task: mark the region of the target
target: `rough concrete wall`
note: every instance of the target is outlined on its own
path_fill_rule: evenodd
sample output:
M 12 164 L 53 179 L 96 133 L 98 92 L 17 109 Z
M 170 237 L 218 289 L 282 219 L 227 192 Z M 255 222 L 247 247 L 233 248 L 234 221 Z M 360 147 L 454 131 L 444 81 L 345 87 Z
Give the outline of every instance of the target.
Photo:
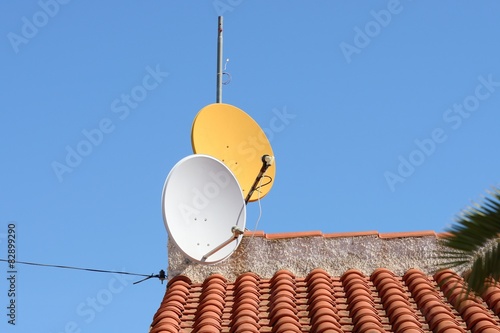
M 201 282 L 212 273 L 220 273 L 232 282 L 240 274 L 251 271 L 263 278 L 271 278 L 275 272 L 281 269 L 287 269 L 297 276 L 305 276 L 315 268 L 323 268 L 333 276 L 340 276 L 349 269 L 358 269 L 368 276 L 377 268 L 384 267 L 399 275 L 404 274 L 409 268 L 416 268 L 428 274 L 433 274 L 439 262 L 435 254 L 439 248 L 437 236 L 394 238 L 381 238 L 376 235 L 364 236 L 326 238 L 321 236 L 278 239 L 268 239 L 264 237 L 243 237 L 241 245 L 228 259 L 213 265 L 204 265 L 192 262 L 177 248 L 174 242 L 169 240 L 168 250 L 169 256 L 168 278 L 180 275 L 186 275 L 194 282 Z

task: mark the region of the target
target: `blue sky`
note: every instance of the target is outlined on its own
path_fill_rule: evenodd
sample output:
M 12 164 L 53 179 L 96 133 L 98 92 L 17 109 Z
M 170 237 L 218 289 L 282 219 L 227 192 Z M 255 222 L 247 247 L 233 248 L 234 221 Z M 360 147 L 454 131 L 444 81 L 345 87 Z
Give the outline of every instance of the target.
M 161 213 L 161 193 L 166 176 L 179 159 L 192 154 L 190 135 L 192 122 L 199 109 L 215 101 L 217 15 L 224 15 L 224 57 L 233 80 L 223 89 L 223 101 L 245 110 L 267 131 L 276 159 L 276 176 L 273 188 L 262 201 L 262 217 L 256 229 L 269 233 L 320 230 L 326 233 L 375 230 L 385 232 L 430 230 L 441 231 L 452 223 L 457 213 L 499 183 L 500 63 L 498 2 L 434 1 L 268 1 L 222 0 L 194 1 L 122 1 L 32 0 L 28 1 L 5 1 L 0 4 L 0 56 L 2 60 L 0 135 L 2 162 L 0 168 L 1 258 L 6 258 L 8 224 L 15 224 L 17 260 L 151 274 L 167 268 L 167 236 Z M 7 265 L 2 265 L 0 330 L 10 332 L 146 332 L 166 288 L 156 280 L 131 285 L 141 278 L 18 265 L 16 279 L 16 326 L 8 325 Z M 257 203 L 248 204 L 247 228 L 254 229 L 259 209 Z

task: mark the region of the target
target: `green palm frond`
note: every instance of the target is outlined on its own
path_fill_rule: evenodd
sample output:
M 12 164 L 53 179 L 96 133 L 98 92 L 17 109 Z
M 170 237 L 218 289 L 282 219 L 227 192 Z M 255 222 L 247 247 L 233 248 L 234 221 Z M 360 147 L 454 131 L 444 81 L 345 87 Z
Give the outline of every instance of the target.
M 489 247 L 486 251 L 476 258 L 470 269 L 470 273 L 466 275 L 465 280 L 468 286 L 468 291 L 473 291 L 478 294 L 480 294 L 489 286 L 484 282 L 490 278 L 495 281 L 498 281 L 500 276 L 500 244 L 497 240 L 493 245 Z
M 464 277 L 467 284 L 468 292 L 472 291 L 476 293 L 480 293 L 486 288 L 485 281 L 490 278 L 496 281 L 500 279 L 500 244 L 498 241 L 500 233 L 500 189 L 493 189 L 481 205 L 476 204 L 472 207 L 467 208 L 459 217 L 456 223 L 447 232 L 451 235 L 443 239 L 444 248 L 438 255 L 442 263 L 440 268 L 453 268 L 461 270 L 468 269 L 468 274 Z

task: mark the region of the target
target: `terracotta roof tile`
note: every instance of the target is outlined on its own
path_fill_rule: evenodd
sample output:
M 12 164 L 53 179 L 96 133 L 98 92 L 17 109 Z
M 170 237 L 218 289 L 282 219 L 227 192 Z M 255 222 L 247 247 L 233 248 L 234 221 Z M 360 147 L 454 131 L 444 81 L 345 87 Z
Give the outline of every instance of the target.
M 471 330 L 472 333 L 477 333 L 495 328 L 496 332 L 500 332 L 498 317 L 494 318 L 487 308 L 482 304 L 482 300 L 468 295 L 463 292 L 464 286 L 463 280 L 455 273 L 450 270 L 443 270 L 443 271 L 436 273 L 434 277 L 441 287 L 445 296 L 448 300 L 457 310 L 466 323 L 467 329 Z
M 417 231 L 415 232 L 403 232 L 385 233 L 379 234 L 380 239 L 381 238 L 397 238 L 416 237 L 433 236 L 437 237 L 437 235 L 435 231 Z
M 444 270 L 434 274 L 436 262 L 431 252 L 439 248 L 439 238 L 447 236 L 430 231 L 395 233 L 379 233 L 375 231 L 325 234 L 319 231 L 270 234 L 260 232 L 245 232 L 246 239 L 239 251 L 221 265 L 196 265 L 189 262 L 173 247 L 169 247 L 169 268 L 173 273 L 160 306 L 152 321 L 150 333 L 213 333 L 378 333 L 500 333 L 500 284 L 491 285 L 480 298 L 466 297 L 462 290 L 464 283 L 462 278 L 453 271 Z
M 280 270 L 270 279 L 263 279 L 253 273 L 242 274 L 232 284 L 219 274 L 213 274 L 202 283 L 193 283 L 184 276 L 175 277 L 168 284 L 164 298 L 152 322 L 150 333 L 171 332 L 217 332 L 238 333 L 242 332 L 265 333 L 297 332 L 334 333 L 376 332 L 387 333 L 487 333 L 500 332 L 500 320 L 497 315 L 500 302 L 500 288 L 496 284 L 487 289 L 483 295 L 484 299 L 470 299 L 460 302 L 461 294 L 455 290 L 463 285 L 463 280 L 453 271 L 443 271 L 433 276 L 416 269 L 410 269 L 402 277 L 384 268 L 377 269 L 369 277 L 358 270 L 350 269 L 340 276 L 331 276 L 324 269 L 312 269 L 307 277 L 297 277 L 287 270 Z
M 365 231 L 361 232 L 353 232 L 333 233 L 327 233 L 322 235 L 326 238 L 339 238 L 344 237 L 346 238 L 351 237 L 370 236 L 377 236 L 380 234 L 376 231 Z

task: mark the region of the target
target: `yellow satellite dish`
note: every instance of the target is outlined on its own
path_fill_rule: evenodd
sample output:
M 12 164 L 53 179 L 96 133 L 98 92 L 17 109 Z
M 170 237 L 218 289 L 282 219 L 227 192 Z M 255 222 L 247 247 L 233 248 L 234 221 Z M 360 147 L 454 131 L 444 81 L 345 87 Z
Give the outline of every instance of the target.
M 263 165 L 263 155 L 274 156 L 271 146 L 264 132 L 257 123 L 244 111 L 234 106 L 222 102 L 208 105 L 201 109 L 195 118 L 193 123 L 191 135 L 192 146 L 194 154 L 204 154 L 212 156 L 223 162 L 233 173 L 237 179 L 245 198 L 250 192 Z M 262 186 L 251 194 L 249 201 L 255 201 L 265 196 L 271 189 L 275 175 L 275 166 L 273 162 L 266 170 L 266 175 L 271 178 L 262 179 Z

